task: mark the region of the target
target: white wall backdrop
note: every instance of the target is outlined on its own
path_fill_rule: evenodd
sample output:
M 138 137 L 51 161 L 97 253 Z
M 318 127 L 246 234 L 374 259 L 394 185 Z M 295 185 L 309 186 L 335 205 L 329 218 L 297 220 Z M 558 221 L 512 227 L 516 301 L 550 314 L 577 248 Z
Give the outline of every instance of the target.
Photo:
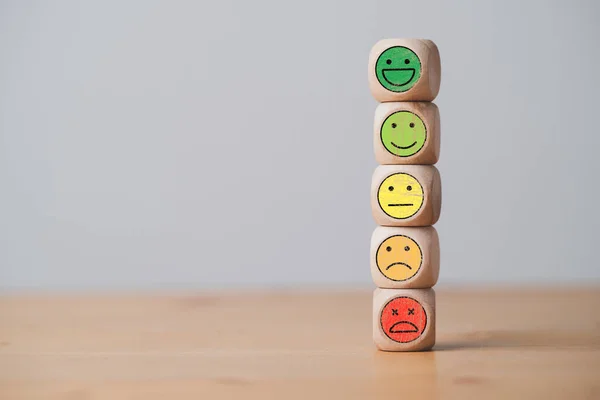
M 369 48 L 383 37 L 421 37 L 433 39 L 441 50 L 443 72 L 441 92 L 436 101 L 441 111 L 443 208 L 438 228 L 442 247 L 441 284 L 476 282 L 522 283 L 596 281 L 600 278 L 597 257 L 600 222 L 598 96 L 600 55 L 599 5 L 591 1 L 312 1 L 13 1 L 0 2 L 0 289 L 75 289 L 259 287 L 278 285 L 372 285 L 368 267 L 369 239 L 374 226 L 369 207 L 370 176 L 376 166 L 372 148 L 372 121 L 376 103 L 367 89 L 366 67 Z

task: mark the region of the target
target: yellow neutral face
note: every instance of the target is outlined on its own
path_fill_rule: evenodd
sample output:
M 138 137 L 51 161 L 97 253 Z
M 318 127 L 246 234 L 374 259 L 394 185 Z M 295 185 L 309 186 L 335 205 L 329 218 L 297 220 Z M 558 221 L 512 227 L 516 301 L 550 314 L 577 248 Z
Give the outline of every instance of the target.
M 400 219 L 406 219 L 416 214 L 422 206 L 424 199 L 423 189 L 420 183 L 412 176 L 406 173 L 396 173 L 386 178 L 379 187 L 377 195 L 379 204 L 382 210 L 388 215 L 393 218 Z
M 417 273 L 421 266 L 422 262 L 422 253 L 420 248 L 416 242 L 411 238 L 403 235 L 397 235 L 388 238 L 381 243 L 377 251 L 376 258 L 377 266 L 381 273 L 389 279 L 396 281 L 404 281 L 411 278 Z

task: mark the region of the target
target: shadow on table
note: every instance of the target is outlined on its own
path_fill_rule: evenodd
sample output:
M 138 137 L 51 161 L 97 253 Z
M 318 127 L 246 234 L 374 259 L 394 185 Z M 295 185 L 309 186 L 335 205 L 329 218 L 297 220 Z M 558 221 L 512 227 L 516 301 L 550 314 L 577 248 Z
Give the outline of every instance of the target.
M 571 332 L 541 331 L 484 331 L 466 333 L 461 335 L 457 334 L 447 338 L 440 338 L 437 342 L 433 350 L 436 351 L 448 351 L 465 349 L 490 348 L 557 348 L 600 349 L 600 333 L 590 334 L 584 334 Z

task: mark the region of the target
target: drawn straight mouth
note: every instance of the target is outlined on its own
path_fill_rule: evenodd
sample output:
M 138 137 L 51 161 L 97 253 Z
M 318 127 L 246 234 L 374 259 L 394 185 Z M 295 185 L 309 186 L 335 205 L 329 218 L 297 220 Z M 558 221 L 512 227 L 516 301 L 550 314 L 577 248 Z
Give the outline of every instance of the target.
M 390 334 L 391 333 L 415 333 L 419 331 L 418 327 L 416 325 L 411 322 L 407 321 L 399 321 L 391 326 L 389 329 Z
M 414 142 L 410 145 L 405 147 L 396 145 L 394 142 L 391 142 L 391 144 L 395 147 L 399 149 L 408 149 L 416 145 L 417 143 L 416 141 Z
M 398 69 L 382 69 L 382 75 L 385 80 L 391 85 L 400 87 L 405 85 L 412 81 L 414 77 L 416 72 L 415 68 L 400 68 Z
M 400 204 L 388 204 L 389 207 L 402 206 L 413 206 L 413 203 L 404 203 Z
M 386 270 L 390 269 L 392 266 L 399 265 L 403 265 L 412 270 L 412 268 L 407 264 L 403 262 L 397 262 L 393 263 L 386 267 Z

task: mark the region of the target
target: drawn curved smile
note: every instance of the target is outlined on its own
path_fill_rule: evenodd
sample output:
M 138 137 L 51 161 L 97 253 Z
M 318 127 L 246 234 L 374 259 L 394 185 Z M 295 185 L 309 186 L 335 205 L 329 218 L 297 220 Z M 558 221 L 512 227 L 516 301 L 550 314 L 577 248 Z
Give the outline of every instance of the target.
M 415 141 L 410 145 L 405 147 L 396 145 L 394 142 L 390 142 L 393 146 L 399 149 L 401 149 L 405 150 L 410 148 L 416 145 L 418 143 Z
M 385 80 L 391 85 L 400 87 L 405 85 L 412 81 L 414 77 L 416 72 L 415 68 L 399 68 L 397 69 L 382 69 L 382 75 Z
M 386 271 L 387 270 L 394 266 L 398 265 L 402 265 L 412 270 L 412 266 L 411 268 L 407 263 L 401 262 L 395 262 L 386 267 Z
M 407 321 L 400 321 L 395 323 L 389 328 L 389 332 L 392 333 L 414 333 L 419 332 L 419 330 L 416 325 L 411 322 Z

